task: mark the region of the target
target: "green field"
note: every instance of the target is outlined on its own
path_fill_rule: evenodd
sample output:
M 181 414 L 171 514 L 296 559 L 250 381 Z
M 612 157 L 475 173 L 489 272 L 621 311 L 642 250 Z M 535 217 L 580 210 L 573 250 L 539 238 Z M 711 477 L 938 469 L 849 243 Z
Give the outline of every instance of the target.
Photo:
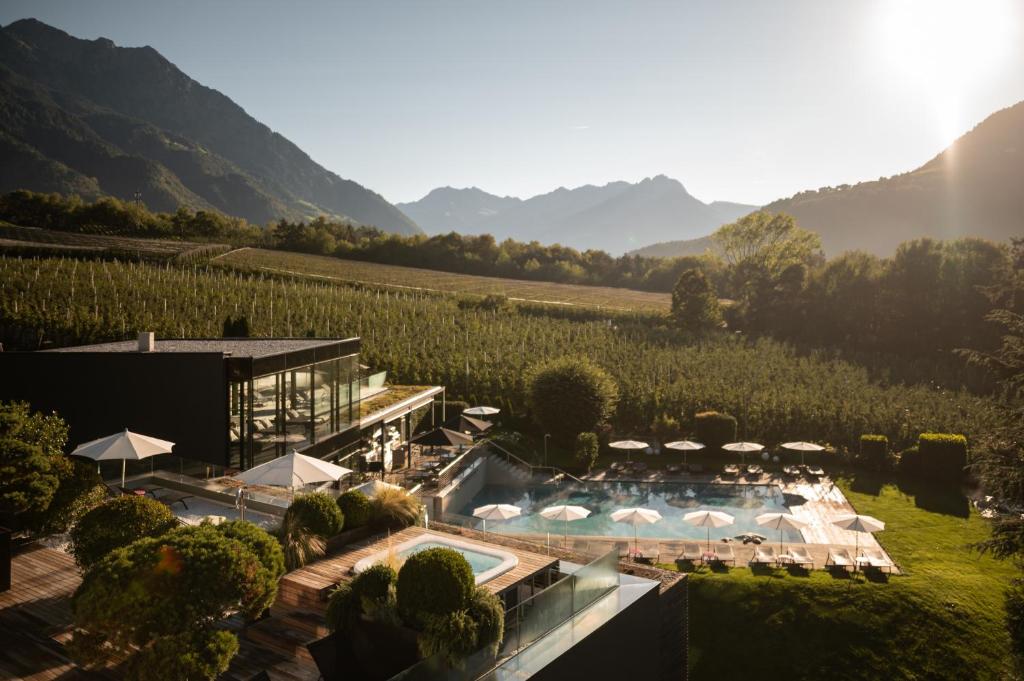
M 0 220 L 0 252 L 30 255 L 45 255 L 50 254 L 88 257 L 97 256 L 152 260 L 173 259 L 181 261 L 210 256 L 226 251 L 229 247 L 225 245 L 161 239 L 138 238 L 97 234 L 88 234 L 18 226 Z
M 242 248 L 216 258 L 217 262 L 258 271 L 305 276 L 335 282 L 356 283 L 372 287 L 461 294 L 500 294 L 517 301 L 595 308 L 619 311 L 642 311 L 665 312 L 670 308 L 669 294 L 637 291 L 628 289 L 553 283 L 471 275 L 287 252 L 249 248 Z
M 1009 640 L 1004 621 L 1003 589 L 1018 572 L 1011 563 L 980 556 L 967 546 L 988 536 L 988 523 L 957 494 L 938 493 L 933 489 L 905 490 L 863 475 L 840 479 L 839 483 L 858 512 L 878 517 L 888 524 L 878 538 L 906 575 L 874 580 L 836 578 L 821 570 L 802 577 L 781 570 L 755 574 L 745 568 L 732 569 L 726 574 L 701 571 L 692 575 L 690 621 L 691 667 L 693 678 L 880 679 L 1011 679 Z

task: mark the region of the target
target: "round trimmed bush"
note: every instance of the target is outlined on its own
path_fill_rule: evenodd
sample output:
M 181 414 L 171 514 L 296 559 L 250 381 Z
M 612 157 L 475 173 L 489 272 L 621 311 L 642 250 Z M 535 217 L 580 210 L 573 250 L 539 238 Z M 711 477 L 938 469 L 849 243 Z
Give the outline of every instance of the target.
M 397 575 L 393 568 L 384 564 L 375 564 L 357 575 L 351 582 L 351 588 L 361 608 L 364 601 L 377 602 L 384 602 L 389 598 L 391 588 L 397 581 Z
M 704 444 L 710 449 L 716 449 L 725 444 L 736 441 L 737 435 L 737 419 L 731 415 L 714 411 L 696 413 L 694 418 L 695 434 L 698 441 Z
M 443 616 L 465 608 L 475 587 L 475 579 L 471 568 L 464 556 L 452 549 L 438 547 L 424 550 L 410 556 L 399 571 L 397 586 L 397 599 L 400 616 L 410 625 L 421 625 L 432 615 Z
M 108 501 L 86 512 L 70 532 L 71 549 L 77 563 L 84 569 L 89 568 L 115 549 L 123 547 L 143 538 L 161 535 L 176 525 L 176 519 L 168 507 L 149 497 L 124 495 Z
M 340 532 L 344 524 L 344 517 L 337 503 L 329 494 L 322 492 L 314 492 L 296 497 L 286 512 L 286 516 L 291 516 L 303 527 L 313 534 L 323 538 L 329 538 Z
M 367 496 L 358 490 L 349 490 L 338 497 L 337 504 L 343 515 L 345 527 L 350 529 L 360 527 L 365 525 L 369 522 L 371 515 L 371 503 Z
M 279 541 L 264 529 L 250 522 L 239 520 L 235 520 L 222 523 L 216 526 L 216 530 L 225 537 L 236 540 L 247 546 L 260 560 L 263 565 L 271 574 L 275 581 L 285 574 L 285 565 L 284 554 Z

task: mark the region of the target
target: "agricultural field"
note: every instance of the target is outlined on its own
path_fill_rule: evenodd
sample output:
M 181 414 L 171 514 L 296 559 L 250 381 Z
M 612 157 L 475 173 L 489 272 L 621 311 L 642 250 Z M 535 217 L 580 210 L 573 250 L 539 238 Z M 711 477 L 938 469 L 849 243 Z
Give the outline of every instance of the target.
M 628 289 L 553 283 L 471 275 L 287 252 L 250 248 L 242 248 L 217 257 L 216 262 L 243 269 L 279 274 L 298 275 L 327 281 L 353 283 L 374 287 L 427 292 L 483 295 L 498 294 L 506 296 L 509 300 L 621 311 L 667 312 L 671 301 L 669 294 L 638 291 Z
M 647 317 L 544 314 L 533 309 L 492 309 L 460 305 L 458 298 L 415 289 L 379 290 L 335 284 L 316 278 L 247 273 L 210 265 L 187 266 L 63 258 L 23 259 L 0 256 L 0 338 L 10 350 L 130 338 L 139 330 L 152 330 L 162 337 L 217 337 L 227 316 L 245 316 L 254 336 L 363 337 L 362 361 L 376 369 L 386 369 L 396 382 L 409 385 L 446 385 L 451 397 L 499 406 L 515 417 L 526 414 L 524 375 L 533 363 L 574 353 L 587 356 L 607 369 L 618 383 L 622 398 L 612 424 L 621 435 L 645 433 L 656 416 L 667 413 L 689 423 L 695 410 L 726 410 L 740 419 L 740 437 L 772 444 L 792 439 L 812 439 L 850 447 L 863 432 L 886 433 L 898 448 L 912 443 L 920 432 L 963 432 L 969 436 L 990 429 L 1000 415 L 989 399 L 927 386 L 888 385 L 872 380 L 864 368 L 816 354 L 800 355 L 783 344 L 724 336 L 697 343 Z
M 116 257 L 157 260 L 174 259 L 181 261 L 220 253 L 230 248 L 225 245 L 173 240 L 153 239 L 78 233 L 19 226 L 0 221 L 0 252 L 6 253 L 71 255 Z

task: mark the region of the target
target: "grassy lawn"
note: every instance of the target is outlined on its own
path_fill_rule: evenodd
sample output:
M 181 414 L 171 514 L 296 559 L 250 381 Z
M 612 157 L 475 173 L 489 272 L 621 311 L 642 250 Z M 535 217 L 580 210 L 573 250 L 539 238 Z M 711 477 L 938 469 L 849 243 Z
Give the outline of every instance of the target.
M 1005 585 L 1017 572 L 1011 564 L 980 556 L 966 546 L 987 536 L 987 523 L 955 495 L 940 495 L 934 489 L 906 490 L 861 475 L 839 479 L 839 484 L 859 512 L 883 519 L 888 527 L 878 538 L 907 574 L 886 580 L 842 579 L 820 571 L 801 577 L 781 571 L 754 574 L 746 568 L 731 569 L 727 574 L 699 571 L 693 575 L 690 590 L 690 645 L 692 678 L 737 678 L 755 675 L 764 678 L 810 679 L 831 676 L 846 679 L 998 679 L 1011 677 L 1002 596 Z

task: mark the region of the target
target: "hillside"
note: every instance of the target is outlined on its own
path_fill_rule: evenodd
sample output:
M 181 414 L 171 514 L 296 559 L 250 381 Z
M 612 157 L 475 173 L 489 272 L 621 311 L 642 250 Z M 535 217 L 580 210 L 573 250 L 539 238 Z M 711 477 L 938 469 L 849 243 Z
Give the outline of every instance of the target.
M 107 194 L 130 200 L 137 195 L 151 210 L 172 211 L 181 205 L 197 209 L 214 209 L 259 223 L 279 218 L 304 219 L 323 214 L 405 234 L 418 233 L 415 223 L 379 195 L 316 164 L 305 152 L 255 119 L 226 96 L 191 79 L 151 47 L 122 48 L 105 39 L 81 40 L 36 20 L 25 19 L 0 28 L 0 192 L 21 188 L 77 194 L 89 199 Z
M 688 193 L 683 185 L 676 180 L 660 175 L 634 184 L 620 181 L 600 186 L 588 185 L 572 189 L 562 188 L 524 200 L 513 197 L 499 197 L 476 188 L 464 189 L 443 188 L 434 190 L 419 201 L 397 205 L 430 233 L 457 232 L 472 234 L 490 233 L 498 239 L 511 238 L 521 241 L 538 241 L 545 244 L 558 243 L 581 250 L 598 249 L 617 255 L 643 244 L 677 238 L 692 238 L 706 235 L 717 227 L 751 211 L 757 207 L 728 202 L 703 203 Z
M 629 252 L 630 255 L 653 258 L 670 258 L 686 256 L 695 256 L 703 254 L 713 246 L 711 236 L 705 236 L 700 238 L 656 243 Z
M 920 237 L 951 238 L 974 236 L 1001 241 L 1024 234 L 1024 194 L 1019 190 L 1024 184 L 1024 101 L 991 115 L 927 163 L 911 172 L 875 181 L 805 192 L 766 206 L 768 210 L 785 212 L 794 216 L 802 227 L 819 232 L 827 255 L 857 249 L 889 256 L 900 242 Z

